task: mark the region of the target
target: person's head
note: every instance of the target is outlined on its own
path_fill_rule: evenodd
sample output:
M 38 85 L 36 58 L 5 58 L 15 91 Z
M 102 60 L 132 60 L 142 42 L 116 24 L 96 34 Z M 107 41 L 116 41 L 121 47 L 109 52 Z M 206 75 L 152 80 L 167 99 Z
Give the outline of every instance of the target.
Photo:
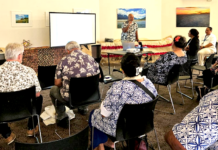
M 179 48 L 184 49 L 186 45 L 186 41 L 185 37 L 178 35 L 176 36 L 175 36 L 173 40 L 172 47 L 173 50 L 177 48 Z
M 205 31 L 206 35 L 210 35 L 212 31 L 212 27 L 207 27 Z
M 129 14 L 128 17 L 128 21 L 133 21 L 134 19 L 134 18 L 133 14 Z
M 199 33 L 197 29 L 191 29 L 188 34 L 189 37 L 194 37 L 199 38 Z
M 10 43 L 6 46 L 5 53 L 5 57 L 7 61 L 17 61 L 21 63 L 22 63 L 23 54 L 24 50 L 24 46 L 22 44 L 14 43 Z
M 139 59 L 135 54 L 131 53 L 129 53 L 125 54 L 122 58 L 121 63 L 121 67 L 125 75 L 129 77 L 133 77 L 139 74 L 136 73 L 138 72 L 137 69 L 140 66 Z
M 77 42 L 73 41 L 71 41 L 67 43 L 65 47 L 65 50 L 69 53 L 70 53 L 74 50 L 80 50 L 80 46 Z

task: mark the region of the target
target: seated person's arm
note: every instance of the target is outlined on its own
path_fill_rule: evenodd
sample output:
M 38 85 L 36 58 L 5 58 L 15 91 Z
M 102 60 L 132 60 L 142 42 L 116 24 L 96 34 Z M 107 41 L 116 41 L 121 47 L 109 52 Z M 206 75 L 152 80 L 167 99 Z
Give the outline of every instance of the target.
M 210 47 L 214 45 L 211 43 L 208 44 L 202 47 L 205 48 Z
M 62 78 L 58 78 L 60 79 L 55 79 L 55 86 L 62 87 Z
M 213 37 L 211 37 L 209 41 L 210 43 L 204 46 L 204 48 L 211 47 L 211 46 L 215 46 L 213 43 L 217 44 L 216 43 L 216 39 Z
M 35 88 L 36 86 L 36 97 L 39 97 L 40 95 L 41 88 L 39 82 L 37 75 L 35 71 L 32 72 Z

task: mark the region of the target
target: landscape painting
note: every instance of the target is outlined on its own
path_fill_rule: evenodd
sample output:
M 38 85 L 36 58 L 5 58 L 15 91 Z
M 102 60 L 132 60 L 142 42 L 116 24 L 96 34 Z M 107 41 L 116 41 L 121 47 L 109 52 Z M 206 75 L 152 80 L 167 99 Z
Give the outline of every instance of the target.
M 20 26 L 32 26 L 32 15 L 31 15 L 32 13 L 28 11 L 11 11 L 11 20 L 12 26 L 16 27 L 17 25 L 17 27 Z
M 206 7 L 180 7 L 176 9 L 176 26 L 179 27 L 208 27 L 210 23 L 210 8 Z
M 146 9 L 144 8 L 129 8 L 127 9 L 123 8 L 119 8 L 117 12 L 117 27 L 120 28 L 121 28 L 123 23 L 128 20 L 128 16 L 129 14 L 133 14 L 134 16 L 134 22 L 136 22 L 137 23 L 139 28 L 146 28 Z
M 29 15 L 27 14 L 16 14 L 16 23 L 29 23 Z

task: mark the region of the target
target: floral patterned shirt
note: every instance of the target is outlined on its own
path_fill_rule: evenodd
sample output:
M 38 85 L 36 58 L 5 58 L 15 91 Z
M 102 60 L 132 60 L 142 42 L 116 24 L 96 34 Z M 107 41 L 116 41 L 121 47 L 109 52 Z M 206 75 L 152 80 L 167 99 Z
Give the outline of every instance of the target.
M 96 128 L 105 133 L 114 137 L 116 136 L 116 127 L 118 118 L 121 111 L 125 103 L 126 104 L 139 104 L 146 103 L 153 100 L 145 91 L 132 82 L 130 81 L 125 80 L 121 80 L 121 81 L 114 82 L 110 89 L 108 91 L 105 99 L 102 103 L 103 106 L 107 111 L 112 112 L 109 116 L 103 118 L 102 116 L 101 109 L 96 109 L 93 114 L 91 118 L 92 126 L 96 127 Z M 144 76 L 144 81 L 140 83 L 142 84 L 150 91 L 156 96 L 157 92 L 154 86 L 151 81 Z
M 136 38 L 136 32 L 138 29 L 138 24 L 134 22 L 130 25 L 130 26 L 127 32 L 124 33 L 123 31 L 121 35 L 121 40 L 129 41 L 134 42 L 135 42 Z M 128 21 L 127 21 L 123 23 L 122 28 L 124 28 L 128 26 Z
M 36 72 L 31 68 L 23 65 L 20 63 L 16 61 L 6 61 L 4 64 L 0 65 L 0 92 L 7 92 L 18 91 L 23 90 L 29 88 L 33 86 L 36 86 L 36 93 L 41 91 L 41 89 L 37 76 Z
M 60 90 L 60 92 L 64 100 L 68 101 L 69 99 L 69 89 L 70 81 L 71 77 L 86 77 L 93 76 L 100 73 L 99 66 L 99 65 L 94 59 L 94 58 L 86 54 L 80 50 L 74 50 L 68 55 L 62 58 L 62 59 L 58 65 L 57 66 L 55 75 L 55 79 L 62 79 L 62 85 L 63 85 Z

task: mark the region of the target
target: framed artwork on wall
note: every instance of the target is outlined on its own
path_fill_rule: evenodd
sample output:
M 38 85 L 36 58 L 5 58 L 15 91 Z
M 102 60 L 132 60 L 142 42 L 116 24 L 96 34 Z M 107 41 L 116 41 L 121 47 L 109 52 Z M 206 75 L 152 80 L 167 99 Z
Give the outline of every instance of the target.
M 117 28 L 122 28 L 122 24 L 126 21 L 128 20 L 128 16 L 129 14 L 133 14 L 134 16 L 134 22 L 136 22 L 137 23 L 139 28 L 146 28 L 146 9 L 144 8 L 119 8 L 117 11 Z
M 30 11 L 13 11 L 11 12 L 12 26 L 18 27 L 16 26 L 32 26 L 32 15 Z
M 210 26 L 210 8 L 208 7 L 179 7 L 177 8 L 176 9 L 176 27 L 206 27 Z

